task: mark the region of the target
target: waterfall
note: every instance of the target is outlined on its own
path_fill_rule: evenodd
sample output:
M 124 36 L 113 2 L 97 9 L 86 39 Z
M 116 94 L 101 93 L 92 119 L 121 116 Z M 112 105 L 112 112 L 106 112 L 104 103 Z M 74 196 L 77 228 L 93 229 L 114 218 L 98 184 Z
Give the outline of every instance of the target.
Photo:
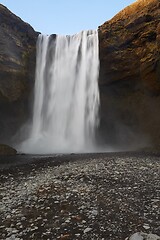
M 93 31 L 82 31 L 81 33 L 71 36 L 50 35 L 50 36 L 39 35 L 37 43 L 36 74 L 34 96 L 33 117 L 29 132 L 29 137 L 20 145 L 20 151 L 27 153 L 35 153 L 44 154 L 51 153 L 82 152 L 93 151 L 95 144 L 95 132 L 98 122 L 99 97 L 98 82 L 99 67 L 98 34 L 97 30 Z

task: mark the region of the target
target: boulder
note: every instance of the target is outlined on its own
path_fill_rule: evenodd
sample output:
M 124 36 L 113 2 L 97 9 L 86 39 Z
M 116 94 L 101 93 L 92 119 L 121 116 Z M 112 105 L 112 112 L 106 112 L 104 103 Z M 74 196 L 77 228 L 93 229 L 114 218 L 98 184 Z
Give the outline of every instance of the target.
M 152 233 L 148 234 L 141 232 L 136 232 L 138 233 L 134 233 L 129 239 L 130 240 L 160 240 L 160 237 L 159 236 L 155 234 L 150 234 Z M 128 238 L 126 239 L 128 240 Z
M 100 135 L 102 135 L 105 142 L 112 145 L 121 146 L 127 149 L 130 147 L 155 146 L 160 145 L 160 4 L 159 0 L 138 0 L 120 12 L 109 21 L 105 22 L 99 29 L 100 66 L 99 86 L 100 90 L 101 106 L 100 113 L 101 117 L 100 122 Z
M 0 154 L 1 156 L 5 156 L 16 155 L 17 153 L 17 151 L 13 148 L 9 146 L 4 144 L 0 144 Z

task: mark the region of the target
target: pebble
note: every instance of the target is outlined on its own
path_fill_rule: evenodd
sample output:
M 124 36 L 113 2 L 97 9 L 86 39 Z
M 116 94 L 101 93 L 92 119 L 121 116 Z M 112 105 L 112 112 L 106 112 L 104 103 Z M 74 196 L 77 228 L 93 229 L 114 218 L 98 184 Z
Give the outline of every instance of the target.
M 151 228 L 150 227 L 149 224 L 145 224 L 144 223 L 143 228 L 147 230 Z
M 124 216 L 131 221 L 130 225 L 132 229 L 128 229 L 131 233 L 135 229 L 147 230 L 158 229 L 158 227 L 153 225 L 157 223 L 157 207 L 159 203 L 155 190 L 158 189 L 159 180 L 158 165 L 159 164 L 156 160 L 147 170 L 147 159 L 140 159 L 136 158 L 125 158 L 105 159 L 100 159 L 101 163 L 96 159 L 92 159 L 64 164 L 59 166 L 45 167 L 26 174 L 22 170 L 21 175 L 12 177 L 10 174 L 0 185 L 3 192 L 1 215 L 0 230 L 3 231 L 3 239 L 37 239 L 40 237 L 35 234 L 41 234 L 41 239 L 44 232 L 45 239 L 58 239 L 58 235 L 67 239 L 73 231 L 75 236 L 79 239 L 92 239 L 94 240 L 101 239 L 98 234 L 108 234 L 108 240 L 119 239 L 114 236 L 122 233 L 124 224 L 126 224 Z M 115 216 L 115 209 L 117 214 L 118 208 L 118 220 Z M 147 189 L 150 195 L 145 195 Z M 145 210 L 140 206 L 145 204 Z M 131 218 L 137 216 L 137 221 Z M 143 235 L 133 235 L 140 238 Z M 141 164 L 146 167 L 140 169 Z M 140 201 L 137 197 L 141 197 Z M 96 228 L 100 229 L 96 232 Z M 149 170 L 151 174 L 148 174 Z
M 92 229 L 93 228 L 89 228 L 89 227 L 85 229 L 84 232 L 85 233 L 87 233 L 91 231 Z
M 95 216 L 98 215 L 98 211 L 96 210 L 94 210 L 90 213 Z

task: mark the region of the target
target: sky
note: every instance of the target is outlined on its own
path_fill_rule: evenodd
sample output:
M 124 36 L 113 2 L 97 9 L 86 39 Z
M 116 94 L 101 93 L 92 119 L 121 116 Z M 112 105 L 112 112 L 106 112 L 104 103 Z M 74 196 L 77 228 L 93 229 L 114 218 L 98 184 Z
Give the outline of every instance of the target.
M 31 25 L 35 30 L 40 32 L 44 34 L 52 34 L 54 33 L 64 35 L 71 35 L 79 32 L 83 30 L 96 29 L 102 24 L 106 21 L 110 19 L 121 10 L 135 1 L 136 0 L 0 0 L 0 3 L 4 5 L 23 20 Z

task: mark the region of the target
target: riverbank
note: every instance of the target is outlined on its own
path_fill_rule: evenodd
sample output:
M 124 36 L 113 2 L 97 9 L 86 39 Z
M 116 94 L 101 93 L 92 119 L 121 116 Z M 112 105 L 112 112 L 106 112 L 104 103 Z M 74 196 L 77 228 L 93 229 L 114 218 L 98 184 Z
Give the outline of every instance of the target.
M 1 185 L 0 190 L 1 205 L 0 206 L 0 231 L 2 234 L 2 239 L 62 239 L 90 239 L 123 240 L 130 236 L 136 232 L 142 231 L 147 233 L 151 232 L 160 236 L 160 222 L 158 216 L 158 212 L 160 208 L 160 165 L 159 154 L 139 153 L 108 153 L 59 155 L 42 157 L 30 156 L 20 156 L 25 159 L 23 165 L 20 160 L 15 164 L 9 163 L 8 167 L 1 167 L 0 174 Z

